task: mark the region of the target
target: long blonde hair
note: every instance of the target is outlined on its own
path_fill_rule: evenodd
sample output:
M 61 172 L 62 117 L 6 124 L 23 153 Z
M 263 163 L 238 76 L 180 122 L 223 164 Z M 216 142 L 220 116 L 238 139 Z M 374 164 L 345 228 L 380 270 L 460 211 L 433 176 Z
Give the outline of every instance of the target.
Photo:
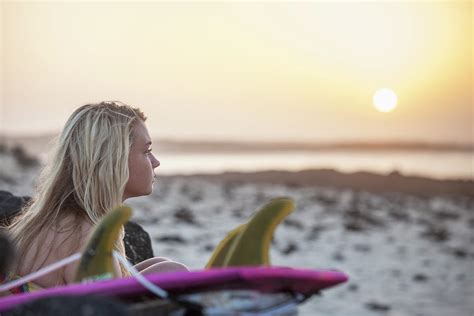
M 133 124 L 139 120 L 145 121 L 146 117 L 139 109 L 116 101 L 110 101 L 96 104 L 87 104 L 75 110 L 66 123 L 64 128 L 58 139 L 54 154 L 41 173 L 35 193 L 29 204 L 25 206 L 20 214 L 16 217 L 8 228 L 18 249 L 18 258 L 22 258 L 29 250 L 34 240 L 50 229 L 65 229 L 59 226 L 60 220 L 71 214 L 78 218 L 96 225 L 107 212 L 121 204 L 125 187 L 129 177 L 128 158 L 133 139 Z M 122 228 L 121 236 L 115 246 L 116 250 L 125 255 L 123 239 L 124 231 Z M 70 225 L 72 233 L 77 233 L 77 225 Z M 129 274 L 122 266 L 122 275 Z

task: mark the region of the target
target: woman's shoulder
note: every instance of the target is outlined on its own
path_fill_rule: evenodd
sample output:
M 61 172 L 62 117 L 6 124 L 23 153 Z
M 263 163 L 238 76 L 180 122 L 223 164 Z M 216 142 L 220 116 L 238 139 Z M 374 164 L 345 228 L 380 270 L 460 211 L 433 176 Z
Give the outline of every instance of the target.
M 25 275 L 65 258 L 81 250 L 86 242 L 93 226 L 90 222 L 77 219 L 73 222 L 71 218 L 66 218 L 58 222 L 56 226 L 46 230 L 37 239 L 25 256 L 20 265 L 20 274 Z M 55 271 L 36 280 L 37 284 L 43 287 L 50 287 L 72 282 L 77 267 L 77 263 L 72 263 L 64 268 Z

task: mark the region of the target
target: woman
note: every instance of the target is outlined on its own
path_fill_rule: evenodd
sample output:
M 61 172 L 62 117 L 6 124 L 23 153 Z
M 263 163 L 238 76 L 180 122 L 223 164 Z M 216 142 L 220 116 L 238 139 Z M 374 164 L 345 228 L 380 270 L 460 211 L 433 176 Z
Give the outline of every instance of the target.
M 41 174 L 37 191 L 30 202 L 10 226 L 9 230 L 18 249 L 15 275 L 22 276 L 28 274 L 81 250 L 93 228 L 105 214 L 129 198 L 152 194 L 155 170 L 160 164 L 152 153 L 150 136 L 145 125 L 146 116 L 138 109 L 119 102 L 103 102 L 98 104 L 87 104 L 77 109 L 68 120 L 60 136 L 54 155 Z M 73 282 L 78 262 L 35 280 L 35 284 L 45 288 Z M 136 268 L 143 273 L 165 271 L 188 270 L 184 265 L 164 258 L 155 257 L 138 264 Z M 121 254 L 125 255 L 123 237 L 114 246 Z M 116 267 L 123 277 L 129 275 L 128 271 L 116 262 Z

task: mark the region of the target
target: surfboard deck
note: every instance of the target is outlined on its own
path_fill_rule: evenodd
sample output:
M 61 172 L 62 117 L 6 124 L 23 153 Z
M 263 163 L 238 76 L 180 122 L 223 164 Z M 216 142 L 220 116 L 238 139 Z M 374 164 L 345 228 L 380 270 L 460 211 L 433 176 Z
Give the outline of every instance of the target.
M 347 281 L 348 277 L 342 272 L 334 270 L 314 270 L 272 266 L 270 267 L 255 267 L 223 268 L 203 270 L 198 270 L 187 272 L 177 272 L 159 273 L 146 275 L 147 279 L 171 294 L 180 296 L 196 293 L 235 290 L 247 290 L 262 293 L 296 293 L 308 297 L 320 291 Z M 107 280 L 84 284 L 73 284 L 46 289 L 30 293 L 11 295 L 0 299 L 0 312 L 6 311 L 16 306 L 41 298 L 69 295 L 98 295 L 116 298 L 126 302 L 138 302 L 147 296 L 154 297 L 151 293 L 132 277 L 117 279 Z

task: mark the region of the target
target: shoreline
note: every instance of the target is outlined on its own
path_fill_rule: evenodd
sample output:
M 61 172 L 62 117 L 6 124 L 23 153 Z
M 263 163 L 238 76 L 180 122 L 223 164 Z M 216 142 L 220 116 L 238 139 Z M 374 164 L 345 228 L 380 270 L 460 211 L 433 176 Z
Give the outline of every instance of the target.
M 227 171 L 215 173 L 210 172 L 182 173 L 162 173 L 157 169 L 158 182 L 176 178 L 207 180 L 213 182 L 283 185 L 289 187 L 325 187 L 343 190 L 367 191 L 373 193 L 399 193 L 423 197 L 440 196 L 462 196 L 474 198 L 474 178 L 449 178 L 443 179 L 422 175 L 412 175 L 393 171 L 389 173 L 380 173 L 372 171 L 342 171 L 332 168 L 311 168 L 300 170 L 276 170 L 271 168 L 267 170 L 247 171 Z M 0 161 L 3 167 L 0 171 L 0 186 L 6 190 L 10 187 L 24 188 L 29 193 L 43 165 L 35 156 L 31 156 L 21 147 L 15 150 L 6 150 L 0 151 Z
M 347 173 L 331 169 L 308 169 L 299 171 L 289 171 L 273 170 L 249 172 L 226 172 L 215 174 L 206 173 L 184 174 L 158 175 L 158 179 L 173 179 L 177 178 L 198 179 L 214 182 L 227 182 L 283 185 L 291 187 L 327 187 L 339 189 L 351 189 L 357 191 L 365 191 L 373 193 L 401 193 L 423 197 L 438 196 L 459 196 L 474 197 L 474 180 L 464 179 L 438 179 L 420 176 L 410 176 L 395 172 L 388 174 L 381 174 L 370 172 L 362 171 Z

